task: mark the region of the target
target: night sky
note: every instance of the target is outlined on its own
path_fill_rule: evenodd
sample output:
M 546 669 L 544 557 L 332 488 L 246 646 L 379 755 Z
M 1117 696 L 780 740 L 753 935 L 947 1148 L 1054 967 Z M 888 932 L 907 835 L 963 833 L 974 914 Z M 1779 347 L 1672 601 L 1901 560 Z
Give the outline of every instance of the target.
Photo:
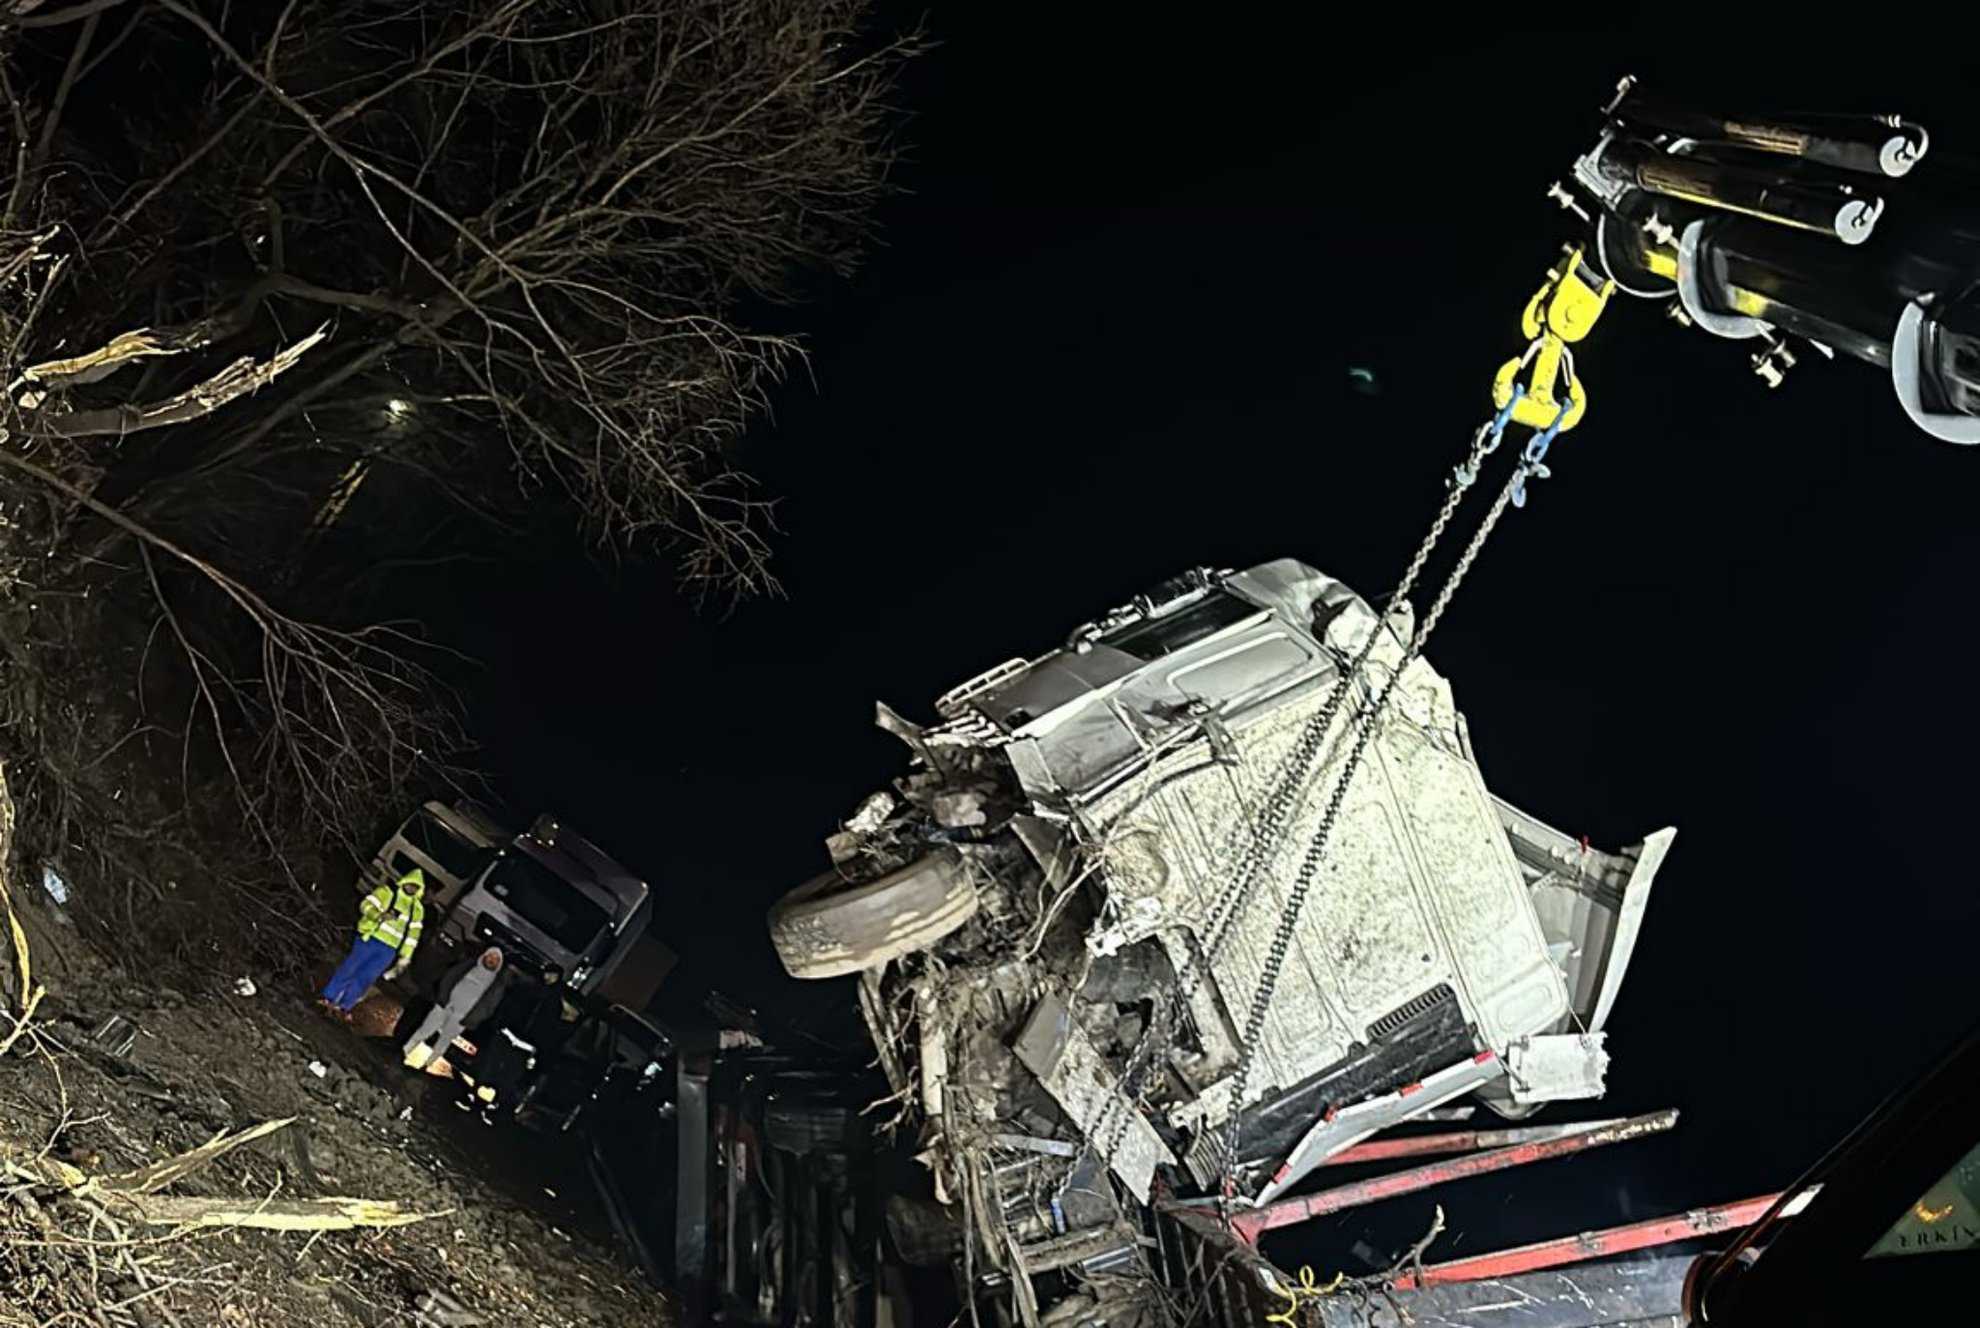
M 781 504 L 777 562 L 786 597 L 697 615 L 660 562 L 604 567 L 574 547 L 434 589 L 433 627 L 487 662 L 472 699 L 485 756 L 517 806 L 553 808 L 655 883 L 658 933 L 734 989 L 790 1004 L 761 924 L 766 905 L 826 862 L 819 841 L 863 794 L 901 772 L 906 750 L 870 726 L 875 698 L 925 718 L 935 694 L 1005 657 L 1048 649 L 1077 623 L 1181 568 L 1301 556 L 1374 597 L 1393 584 L 1481 414 L 1494 367 L 1520 348 L 1517 315 L 1570 231 L 1544 190 L 1594 138 L 1599 108 L 1623 72 L 1724 105 L 1906 111 L 1930 126 L 1934 153 L 1980 145 L 1952 68 L 1899 78 L 1829 55 L 1738 62 L 1664 58 L 1643 39 L 1551 36 L 1426 51 L 1419 32 L 1367 36 L 1159 26 L 1144 10 L 1082 25 L 1019 6 L 955 5 L 930 13 L 936 49 L 903 85 L 911 159 L 868 268 L 812 306 L 763 315 L 808 335 L 813 381 L 793 381 L 742 457 Z M 1592 404 L 1526 510 L 1508 516 L 1429 652 L 1454 686 L 1493 789 L 1563 828 L 1615 848 L 1667 823 L 1680 827 L 1611 1030 L 1611 1098 L 1542 1120 L 1680 1106 L 1687 1117 L 1673 1137 L 1446 1194 L 1456 1252 L 1777 1189 L 1958 1035 L 1974 1012 L 1974 585 L 1980 562 L 1980 457 L 1914 433 L 1878 373 L 1809 356 L 1777 393 L 1751 376 L 1744 349 L 1669 325 L 1660 306 L 1619 297 L 1579 356 Z M 1303 1237 L 1303 1256 L 1374 1230 L 1357 1218 Z M 1428 1222 L 1427 1198 L 1389 1205 L 1398 1240 Z M 1381 395 L 1350 392 L 1348 366 L 1373 368 Z M 831 985 L 795 993 L 802 1004 L 852 1000 Z

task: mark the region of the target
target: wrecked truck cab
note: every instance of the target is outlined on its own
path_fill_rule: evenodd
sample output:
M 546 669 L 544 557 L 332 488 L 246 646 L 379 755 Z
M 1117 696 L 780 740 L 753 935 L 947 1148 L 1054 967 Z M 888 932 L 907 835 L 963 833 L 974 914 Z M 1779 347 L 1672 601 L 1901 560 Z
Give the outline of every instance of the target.
M 880 709 L 879 722 L 911 747 L 910 773 L 864 803 L 827 844 L 834 867 L 773 908 L 769 928 L 788 970 L 801 978 L 860 973 L 860 1005 L 894 1090 L 918 1113 L 939 1190 L 970 1208 L 994 1265 L 1031 1274 L 1100 1257 L 1089 1245 L 1133 1238 L 1102 1213 L 1086 1231 L 1058 1204 L 1011 1199 L 1010 1190 L 1058 1197 L 1095 1156 L 1138 1203 L 1149 1203 L 1158 1172 L 1180 1191 L 1218 1192 L 1227 1178 L 1240 1202 L 1267 1202 L 1356 1140 L 1468 1093 L 1514 1117 L 1550 1100 L 1600 1095 L 1606 1056 L 1601 1037 L 1669 831 L 1618 855 L 1601 854 L 1493 798 L 1483 781 L 1447 682 L 1413 652 L 1407 606 L 1380 616 L 1342 583 L 1292 559 L 1237 572 L 1193 570 L 1076 629 L 1058 651 L 997 666 L 941 697 L 931 727 Z M 1370 696 L 1394 677 L 1396 690 L 1345 793 L 1323 857 L 1311 852 Z M 1303 876 L 1314 884 L 1282 955 L 1275 933 Z M 1255 1041 L 1246 1045 L 1247 1010 L 1268 980 L 1275 984 Z M 1235 1113 L 1239 1151 L 1227 1167 L 1224 1146 Z

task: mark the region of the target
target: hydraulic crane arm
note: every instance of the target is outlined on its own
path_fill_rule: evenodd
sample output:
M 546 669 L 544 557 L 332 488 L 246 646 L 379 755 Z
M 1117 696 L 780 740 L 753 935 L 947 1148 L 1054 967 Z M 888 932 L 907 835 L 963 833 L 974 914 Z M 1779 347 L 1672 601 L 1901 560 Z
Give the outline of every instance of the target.
M 1550 192 L 1586 229 L 1524 312 L 1527 354 L 1501 369 L 1493 388 L 1500 407 L 1516 396 L 1514 419 L 1540 427 L 1558 416 L 1561 430 L 1573 427 L 1585 412 L 1586 394 L 1573 372 L 1571 344 L 1585 335 L 1614 292 L 1666 303 L 1673 320 L 1724 339 L 1749 342 L 1753 371 L 1773 387 L 1808 349 L 1859 359 L 1888 374 L 1902 408 L 1923 431 L 1951 443 L 1980 444 L 1980 177 L 1938 156 L 1929 161 L 1925 129 L 1897 116 L 1797 115 L 1733 117 L 1657 100 L 1623 79 L 1595 145 L 1574 162 L 1571 188 L 1557 183 Z

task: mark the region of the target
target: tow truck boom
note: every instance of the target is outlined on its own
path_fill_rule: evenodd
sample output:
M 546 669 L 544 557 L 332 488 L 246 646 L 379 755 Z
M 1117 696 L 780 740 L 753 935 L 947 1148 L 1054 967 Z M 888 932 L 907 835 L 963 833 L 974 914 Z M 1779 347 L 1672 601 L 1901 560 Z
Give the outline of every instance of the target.
M 1902 409 L 1921 430 L 1940 440 L 1980 444 L 1980 182 L 1955 162 L 1928 158 L 1926 129 L 1899 116 L 1837 115 L 1730 116 L 1658 100 L 1625 77 L 1606 109 L 1600 137 L 1549 195 L 1579 219 L 1584 232 L 1524 311 L 1527 354 L 1502 367 L 1494 383 L 1494 403 L 1531 428 L 1572 429 L 1586 411 L 1586 393 L 1574 373 L 1571 344 L 1583 338 L 1615 293 L 1665 303 L 1672 320 L 1720 338 L 1749 343 L 1752 370 L 1773 388 L 1809 349 L 1826 357 L 1849 356 L 1888 373 Z

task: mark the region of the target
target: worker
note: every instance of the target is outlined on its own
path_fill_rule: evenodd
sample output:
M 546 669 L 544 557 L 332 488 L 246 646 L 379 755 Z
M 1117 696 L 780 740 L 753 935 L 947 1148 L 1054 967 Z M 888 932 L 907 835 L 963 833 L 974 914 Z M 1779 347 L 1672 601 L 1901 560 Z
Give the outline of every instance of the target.
M 472 1099 L 457 1103 L 464 1109 L 478 1109 L 485 1123 L 493 1124 L 498 1113 L 514 1110 L 526 1076 L 536 1068 L 540 1047 L 552 1036 L 564 1017 L 560 970 L 546 966 L 541 981 L 517 980 L 500 1000 L 491 1016 L 472 1036 L 477 1048 L 473 1074 Z
M 423 1070 L 437 1056 L 444 1056 L 467 1025 L 476 1021 L 497 994 L 497 980 L 503 971 L 504 957 L 499 947 L 490 946 L 475 959 L 465 961 L 443 976 L 438 988 L 442 995 L 404 1044 L 403 1062 L 408 1069 Z
M 423 896 L 425 888 L 424 872 L 415 866 L 392 884 L 378 886 L 360 902 L 356 938 L 350 951 L 321 992 L 321 1001 L 328 1009 L 346 1016 L 355 1008 L 375 981 L 402 973 L 416 951 L 423 929 Z

